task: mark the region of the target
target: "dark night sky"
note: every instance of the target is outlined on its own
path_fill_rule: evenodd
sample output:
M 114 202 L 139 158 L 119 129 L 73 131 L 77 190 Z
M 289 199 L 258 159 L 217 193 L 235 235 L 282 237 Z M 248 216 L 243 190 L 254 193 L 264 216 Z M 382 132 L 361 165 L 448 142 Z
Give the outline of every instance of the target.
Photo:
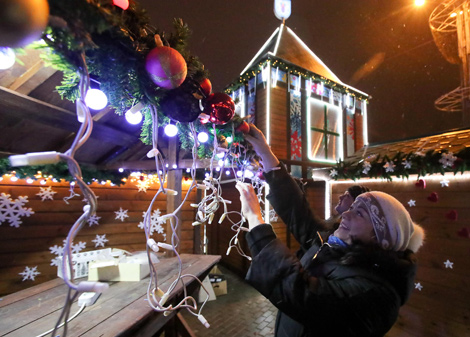
M 343 0 L 292 0 L 292 16 L 285 22 L 333 72 L 345 83 L 367 93 L 372 96 L 369 106 L 369 141 L 373 143 L 396 140 L 430 134 L 461 127 L 461 113 L 442 112 L 434 108 L 434 100 L 460 85 L 459 66 L 448 63 L 441 55 L 433 41 L 428 21 L 432 11 L 440 1 L 428 1 L 423 7 L 414 7 L 414 0 L 361 0 L 357 1 Z M 211 74 L 210 78 L 215 91 L 221 91 L 235 79 L 280 24 L 273 12 L 273 0 L 240 0 L 236 1 L 216 0 L 139 0 L 140 5 L 147 10 L 153 25 L 167 32 L 171 32 L 171 22 L 174 17 L 182 18 L 189 26 L 193 33 L 189 43 L 190 52 L 199 57 Z M 368 63 L 375 67 L 366 67 L 367 71 L 358 77 L 358 71 Z

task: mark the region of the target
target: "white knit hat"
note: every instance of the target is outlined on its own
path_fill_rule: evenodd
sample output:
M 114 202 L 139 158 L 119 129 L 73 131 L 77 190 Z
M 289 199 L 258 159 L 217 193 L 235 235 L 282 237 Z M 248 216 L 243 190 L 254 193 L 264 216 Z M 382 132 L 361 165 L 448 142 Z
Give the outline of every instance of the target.
M 416 253 L 422 245 L 424 240 L 424 230 L 419 225 L 414 224 L 407 210 L 397 199 L 386 193 L 375 191 L 362 193 L 356 200 L 365 205 L 370 216 L 379 245 L 386 250 L 402 251 L 409 249 Z

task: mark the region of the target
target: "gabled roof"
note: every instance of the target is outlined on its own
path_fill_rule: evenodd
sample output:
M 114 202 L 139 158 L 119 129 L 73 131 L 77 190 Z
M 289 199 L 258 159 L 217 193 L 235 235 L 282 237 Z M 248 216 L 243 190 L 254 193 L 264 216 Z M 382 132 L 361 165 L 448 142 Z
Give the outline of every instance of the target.
M 342 84 L 338 77 L 317 57 L 295 33 L 289 28 L 283 24 L 274 31 L 274 32 L 255 56 L 252 60 L 241 73 L 242 74 L 253 65 L 257 63 L 268 54 L 270 54 L 276 57 L 305 69 L 335 82 Z

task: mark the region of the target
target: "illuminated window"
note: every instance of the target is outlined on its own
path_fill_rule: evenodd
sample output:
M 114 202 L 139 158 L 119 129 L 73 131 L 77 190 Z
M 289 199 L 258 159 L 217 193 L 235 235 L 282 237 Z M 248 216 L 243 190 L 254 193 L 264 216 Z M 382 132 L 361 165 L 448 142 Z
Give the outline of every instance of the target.
M 334 163 L 343 157 L 342 132 L 342 116 L 340 107 L 309 97 L 308 105 L 307 119 L 308 127 L 308 156 L 311 161 Z

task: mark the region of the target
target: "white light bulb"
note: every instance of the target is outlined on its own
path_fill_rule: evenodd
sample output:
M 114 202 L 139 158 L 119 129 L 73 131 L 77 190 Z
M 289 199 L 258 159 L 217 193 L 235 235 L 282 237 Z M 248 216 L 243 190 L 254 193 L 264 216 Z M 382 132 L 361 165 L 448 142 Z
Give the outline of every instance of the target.
M 237 175 L 238 177 L 242 177 L 243 176 L 243 172 L 241 171 L 237 171 Z
M 228 143 L 232 143 L 233 141 L 232 137 L 231 136 L 227 136 L 229 137 L 226 137 L 226 139 Z
M 204 143 L 208 141 L 209 137 L 207 133 L 205 132 L 200 132 L 197 136 L 199 142 Z
M 224 159 L 225 153 L 223 152 L 220 153 L 219 154 L 218 152 L 217 157 L 222 159 L 223 157 Z
M 123 168 L 119 168 L 118 170 L 121 174 L 122 172 L 123 174 L 124 170 Z
M 15 182 L 19 179 L 15 176 L 14 176 L 9 179 L 14 182 Z
M 252 171 L 246 170 L 245 173 L 245 177 L 249 178 L 253 178 L 254 177 L 254 173 Z
M 139 111 L 135 112 L 135 113 L 128 111 L 125 113 L 125 117 L 128 123 L 135 125 L 140 123 L 142 121 L 143 117 L 142 113 Z
M 41 180 L 40 183 L 41 185 L 45 185 L 47 183 L 46 180 Z
M 224 161 L 223 160 L 219 160 L 218 162 L 218 166 L 220 167 L 224 166 Z
M 106 96 L 101 90 L 97 89 L 89 89 L 87 93 L 85 98 L 85 102 L 87 106 L 91 109 L 96 110 L 100 110 L 104 108 L 108 104 L 108 100 Z
M 178 129 L 176 125 L 172 124 L 167 124 L 164 129 L 165 134 L 169 137 L 173 137 L 177 135 L 178 131 Z
M 14 65 L 15 61 L 15 55 L 14 51 L 10 48 L 6 47 L 0 47 L 0 69 L 3 70 L 11 68 Z
M 191 171 L 190 167 L 189 169 L 188 167 L 186 170 L 187 173 L 190 173 Z
M 230 175 L 231 171 L 230 173 L 230 170 L 228 170 L 224 173 L 226 173 L 226 175 Z
M 173 164 L 172 166 L 174 170 L 175 169 L 177 168 L 177 164 Z
M 216 171 L 219 172 L 220 171 L 220 167 L 216 167 Z
M 34 182 L 34 180 L 30 178 L 29 178 L 25 181 L 29 184 L 30 184 Z

